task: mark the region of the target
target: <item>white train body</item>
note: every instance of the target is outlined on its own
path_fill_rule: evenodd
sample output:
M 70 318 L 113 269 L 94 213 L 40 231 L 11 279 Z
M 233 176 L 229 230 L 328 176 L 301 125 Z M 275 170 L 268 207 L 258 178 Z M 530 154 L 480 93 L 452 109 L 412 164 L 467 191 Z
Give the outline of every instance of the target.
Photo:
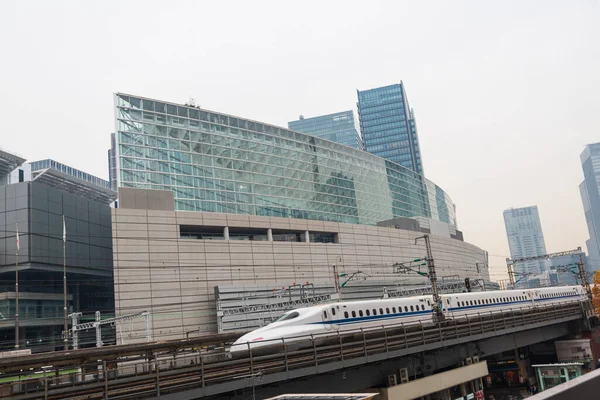
M 249 348 L 254 352 L 259 349 L 266 351 L 274 346 L 282 348 L 283 342 L 289 348 L 298 348 L 313 345 L 306 340 L 315 337 L 323 341 L 331 334 L 337 337 L 338 333 L 346 333 L 354 331 L 379 329 L 383 326 L 422 323 L 432 323 L 433 303 L 432 295 L 423 296 L 374 300 L 330 303 L 288 311 L 278 320 L 268 325 L 245 334 L 233 343 L 229 351 L 232 356 L 248 354 Z M 583 301 L 587 298 L 581 286 L 566 286 L 546 288 L 447 294 L 441 295 L 441 309 L 447 319 L 459 319 L 478 314 L 482 315 L 514 309 L 526 309 L 542 305 Z

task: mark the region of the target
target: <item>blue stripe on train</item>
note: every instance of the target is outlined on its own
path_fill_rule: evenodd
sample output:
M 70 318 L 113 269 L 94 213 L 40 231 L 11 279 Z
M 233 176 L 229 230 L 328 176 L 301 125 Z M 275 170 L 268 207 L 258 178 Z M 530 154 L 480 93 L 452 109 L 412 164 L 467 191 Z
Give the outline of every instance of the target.
M 433 310 L 429 309 L 429 310 L 409 312 L 390 314 L 370 316 L 356 317 L 340 319 L 328 321 L 315 322 L 311 324 L 328 324 L 343 325 L 357 323 L 367 321 L 387 320 L 391 319 L 402 318 L 410 316 L 431 314 Z M 473 305 L 457 307 L 452 307 L 447 310 L 451 311 L 455 311 L 470 310 L 480 308 L 487 308 L 526 303 L 531 303 L 531 300 L 520 300 L 520 301 L 496 303 L 490 304 Z M 536 299 L 535 302 L 563 299 L 565 298 L 580 297 L 579 293 L 573 295 L 559 296 L 557 297 Z

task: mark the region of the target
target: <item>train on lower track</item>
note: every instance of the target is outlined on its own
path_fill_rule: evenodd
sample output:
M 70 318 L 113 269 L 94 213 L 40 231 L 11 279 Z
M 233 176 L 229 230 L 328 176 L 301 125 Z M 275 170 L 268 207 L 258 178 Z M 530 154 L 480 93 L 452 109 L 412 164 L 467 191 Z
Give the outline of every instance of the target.
M 284 343 L 287 348 L 292 350 L 312 346 L 312 340 L 325 341 L 333 335 L 363 330 L 377 330 L 387 326 L 432 323 L 434 310 L 433 295 L 413 297 L 330 303 L 291 310 L 282 315 L 279 319 L 268 325 L 247 333 L 234 342 L 229 349 L 229 356 L 235 357 L 247 355 L 251 349 L 253 355 L 281 351 Z M 441 295 L 440 308 L 446 319 L 454 319 L 467 318 L 473 315 L 505 312 L 511 309 L 531 309 L 541 305 L 575 302 L 580 302 L 587 299 L 584 289 L 580 286 L 565 286 L 533 289 L 445 294 Z

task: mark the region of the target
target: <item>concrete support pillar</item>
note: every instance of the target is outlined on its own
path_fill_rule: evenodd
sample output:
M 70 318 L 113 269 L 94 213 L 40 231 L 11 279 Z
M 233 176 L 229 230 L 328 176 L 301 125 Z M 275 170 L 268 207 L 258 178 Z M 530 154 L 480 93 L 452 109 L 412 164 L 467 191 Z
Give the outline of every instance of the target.
M 224 238 L 225 240 L 229 240 L 229 228 L 230 227 L 226 226 L 223 228 L 223 232 Z
M 268 228 L 267 231 L 267 235 L 269 243 L 270 242 L 274 241 L 273 240 L 272 228 Z
M 461 396 L 463 397 L 467 395 L 468 394 L 467 390 L 466 383 L 462 383 L 460 384 L 460 388 Z
M 310 241 L 309 231 L 307 229 L 305 232 L 305 242 L 307 243 L 311 242 Z

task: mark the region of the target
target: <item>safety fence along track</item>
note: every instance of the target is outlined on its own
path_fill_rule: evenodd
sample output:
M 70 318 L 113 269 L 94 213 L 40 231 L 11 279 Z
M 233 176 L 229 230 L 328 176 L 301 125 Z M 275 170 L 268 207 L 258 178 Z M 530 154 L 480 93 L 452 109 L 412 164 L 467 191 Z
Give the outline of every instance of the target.
M 334 331 L 326 336 L 306 337 L 305 347 L 299 350 L 284 340 L 273 341 L 274 353 L 263 355 L 249 353 L 245 358 L 227 359 L 223 351 L 206 352 L 196 345 L 182 346 L 177 353 L 150 354 L 145 353 L 133 358 L 118 358 L 107 356 L 93 363 L 58 367 L 0 375 L 0 399 L 28 400 L 41 399 L 140 399 L 161 396 L 161 399 L 191 399 L 240 389 L 251 386 L 271 383 L 399 357 L 408 354 L 465 343 L 584 318 L 590 316 L 589 303 L 573 303 L 539 306 L 534 309 L 514 309 L 434 323 L 424 320 L 419 324 L 384 325 L 377 329 L 361 330 L 340 334 Z

